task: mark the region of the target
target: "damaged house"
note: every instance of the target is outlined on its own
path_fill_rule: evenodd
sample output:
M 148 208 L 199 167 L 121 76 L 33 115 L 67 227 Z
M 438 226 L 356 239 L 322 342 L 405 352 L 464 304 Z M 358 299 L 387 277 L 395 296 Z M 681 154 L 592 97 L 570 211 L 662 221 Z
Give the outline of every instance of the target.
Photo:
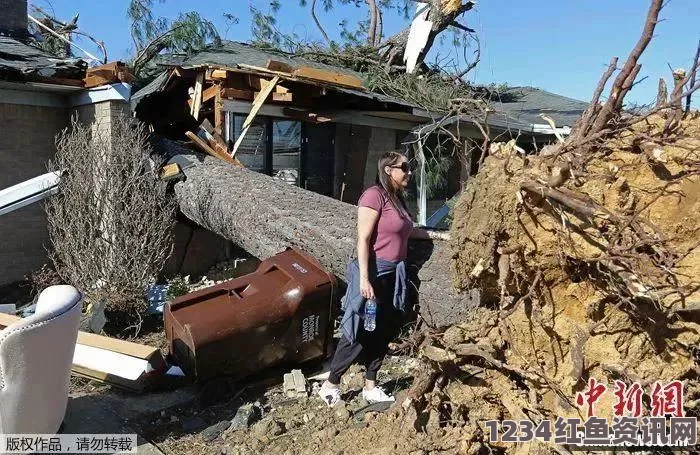
M 555 133 L 566 134 L 573 121 L 587 107 L 585 103 L 527 87 L 510 89 L 494 104 L 497 110 L 481 120 L 463 115 L 450 117 L 443 112 L 431 112 L 408 101 L 366 90 L 362 74 L 343 67 L 331 66 L 293 55 L 266 50 L 244 43 L 225 41 L 220 45 L 213 45 L 191 56 L 164 56 L 159 63 L 167 70 L 131 98 L 136 117 L 151 125 L 155 132 L 177 139 L 185 139 L 185 132 L 192 139 L 221 157 L 232 154 L 246 167 L 303 188 L 354 204 L 364 188 L 375 182 L 377 158 L 387 150 L 403 150 L 414 158 L 416 185 L 410 193 L 409 204 L 418 221 L 424 222 L 431 213 L 459 191 L 469 175 L 475 173 L 477 160 L 464 160 L 461 151 L 483 141 L 483 128 L 476 123 L 485 123 L 491 139 L 516 139 L 525 150 L 555 141 Z M 425 175 L 418 143 L 440 158 L 443 175 L 442 184 L 431 189 Z M 543 112 L 555 122 L 556 130 L 537 115 Z M 212 132 L 219 139 L 207 144 L 207 137 L 212 140 Z M 464 142 L 458 150 L 454 137 Z

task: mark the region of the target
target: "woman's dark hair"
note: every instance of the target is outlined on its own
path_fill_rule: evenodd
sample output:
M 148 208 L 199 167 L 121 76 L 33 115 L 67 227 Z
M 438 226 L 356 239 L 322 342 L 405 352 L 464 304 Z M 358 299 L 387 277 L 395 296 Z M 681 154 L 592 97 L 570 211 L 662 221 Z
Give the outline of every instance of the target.
M 400 216 L 404 217 L 404 212 L 410 217 L 403 195 L 402 190 L 397 187 L 390 177 L 384 170 L 385 166 L 393 166 L 406 156 L 401 153 L 394 151 L 390 151 L 383 154 L 378 161 L 378 171 L 375 183 L 383 189 L 392 205 Z M 403 211 L 398 208 L 403 207 Z

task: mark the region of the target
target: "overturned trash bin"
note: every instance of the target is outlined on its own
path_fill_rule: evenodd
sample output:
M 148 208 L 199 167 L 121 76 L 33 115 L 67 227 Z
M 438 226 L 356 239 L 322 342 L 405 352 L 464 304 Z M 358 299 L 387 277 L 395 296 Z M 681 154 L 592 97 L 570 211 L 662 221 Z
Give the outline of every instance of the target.
M 331 348 L 333 328 L 333 309 L 337 295 L 337 282 L 335 277 L 324 269 L 314 258 L 299 250 L 292 248 L 262 262 L 255 272 L 175 299 L 165 306 L 164 319 L 170 354 L 187 375 L 200 380 L 223 375 L 240 378 L 274 365 L 303 362 L 328 356 Z

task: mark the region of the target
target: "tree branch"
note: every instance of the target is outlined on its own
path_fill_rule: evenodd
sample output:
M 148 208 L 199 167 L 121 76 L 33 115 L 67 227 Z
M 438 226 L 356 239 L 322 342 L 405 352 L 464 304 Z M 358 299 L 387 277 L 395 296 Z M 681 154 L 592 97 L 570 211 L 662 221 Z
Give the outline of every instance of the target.
M 368 3 L 369 11 L 370 21 L 368 33 L 368 45 L 372 47 L 376 45 L 376 38 L 377 16 L 377 6 L 375 0 L 366 0 L 367 5 Z
M 168 46 L 167 38 L 175 31 L 185 26 L 185 24 L 181 24 L 172 28 L 154 39 L 140 51 L 133 61 L 132 68 L 135 75 L 142 67 L 164 49 Z
M 592 132 L 597 132 L 603 129 L 618 110 L 621 105 L 626 92 L 624 88 L 630 76 L 633 72 L 640 72 L 636 69 L 639 58 L 646 48 L 651 40 L 658 20 L 659 13 L 663 6 L 663 0 L 653 0 L 648 12 L 643 31 L 635 47 L 630 54 L 622 69 L 615 80 L 609 98 L 597 116 L 592 128 Z
M 469 33 L 476 33 L 476 31 L 456 21 L 452 21 L 450 25 L 457 28 Z
M 692 75 L 690 81 L 690 86 L 691 88 L 695 86 L 697 71 L 697 69 L 700 64 L 700 41 L 699 39 L 695 57 L 693 63 L 693 68 Z M 690 112 L 692 96 L 689 93 L 686 98 L 685 115 L 686 115 Z
M 470 63 L 469 63 L 465 69 L 455 76 L 453 80 L 457 80 L 462 78 L 477 66 L 480 61 L 481 52 L 480 45 L 479 37 L 475 34 L 473 37 L 477 45 L 477 49 L 475 52 L 476 56 L 474 60 Z M 466 45 L 465 48 L 465 62 L 466 60 Z
M 322 34 L 327 43 L 330 44 L 331 40 L 322 26 L 315 13 L 315 10 L 316 0 L 312 0 L 311 7 L 311 15 L 315 23 Z

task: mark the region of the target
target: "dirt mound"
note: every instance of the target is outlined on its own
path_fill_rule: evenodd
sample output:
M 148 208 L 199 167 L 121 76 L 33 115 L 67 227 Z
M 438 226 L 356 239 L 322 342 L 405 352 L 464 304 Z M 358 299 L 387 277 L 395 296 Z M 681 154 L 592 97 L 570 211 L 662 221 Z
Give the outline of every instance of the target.
M 665 383 L 678 378 L 686 383 L 686 402 L 697 398 L 700 330 L 700 115 L 695 114 L 684 120 L 672 134 L 663 131 L 664 119 L 658 116 L 637 123 L 588 155 L 580 150 L 562 156 L 548 155 L 524 156 L 513 143 L 493 145 L 477 177 L 470 182 L 456 206 L 452 228 L 453 268 L 456 284 L 461 289 L 481 288 L 488 318 L 462 325 L 458 330 L 471 335 L 440 339 L 439 346 L 455 352 L 466 342 L 491 346 L 491 356 L 524 374 L 513 373 L 531 385 L 503 391 L 504 396 L 525 399 L 524 406 L 504 404 L 510 417 L 517 418 L 528 407 L 549 418 L 557 416 L 582 417 L 574 399 L 591 377 L 610 385 L 616 379 L 639 382 L 649 393 L 656 380 Z M 480 394 L 479 388 L 466 383 L 447 395 Z M 599 406 L 599 415 L 612 416 L 612 398 Z M 486 389 L 500 393 L 492 382 Z

